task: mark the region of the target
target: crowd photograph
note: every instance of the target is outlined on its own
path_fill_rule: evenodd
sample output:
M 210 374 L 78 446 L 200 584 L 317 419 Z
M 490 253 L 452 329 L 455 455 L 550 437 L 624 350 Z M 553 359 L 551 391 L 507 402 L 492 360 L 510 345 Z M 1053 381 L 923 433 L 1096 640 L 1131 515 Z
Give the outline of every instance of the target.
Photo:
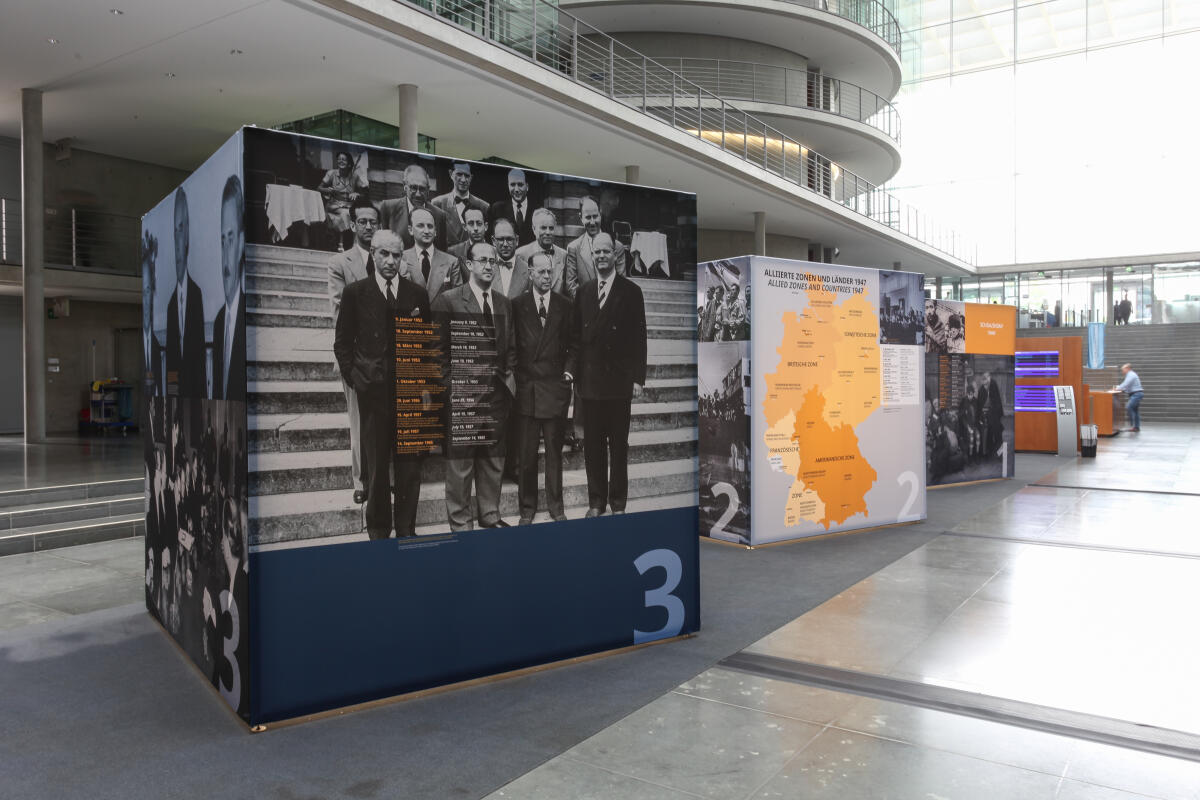
M 879 271 L 879 344 L 925 345 L 925 302 L 922 275 L 897 271 Z
M 729 260 L 708 262 L 703 280 L 698 282 L 699 299 L 697 307 L 697 330 L 699 342 L 748 341 L 750 333 L 750 284 L 748 271 Z
M 1003 477 L 1013 462 L 1015 436 L 1014 423 L 1012 357 L 971 354 L 948 355 L 928 354 L 925 358 L 936 360 L 936 367 L 926 371 L 926 456 L 928 485 Z
M 960 302 L 929 299 L 925 301 L 926 353 L 936 353 L 941 354 L 965 352 L 966 323 L 964 305 Z

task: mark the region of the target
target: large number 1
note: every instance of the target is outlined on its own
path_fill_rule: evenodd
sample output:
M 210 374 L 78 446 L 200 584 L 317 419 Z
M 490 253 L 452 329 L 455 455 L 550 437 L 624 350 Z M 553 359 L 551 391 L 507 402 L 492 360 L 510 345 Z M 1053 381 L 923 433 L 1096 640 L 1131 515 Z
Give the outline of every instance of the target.
M 645 590 L 645 608 L 660 607 L 667 609 L 667 621 L 663 627 L 655 631 L 634 630 L 634 643 L 639 644 L 662 638 L 668 638 L 678 635 L 685 621 L 685 608 L 681 599 L 672 594 L 682 578 L 682 564 L 678 554 L 668 549 L 658 549 L 645 552 L 633 562 L 640 576 L 656 567 L 662 567 L 666 572 L 665 581 L 658 588 Z

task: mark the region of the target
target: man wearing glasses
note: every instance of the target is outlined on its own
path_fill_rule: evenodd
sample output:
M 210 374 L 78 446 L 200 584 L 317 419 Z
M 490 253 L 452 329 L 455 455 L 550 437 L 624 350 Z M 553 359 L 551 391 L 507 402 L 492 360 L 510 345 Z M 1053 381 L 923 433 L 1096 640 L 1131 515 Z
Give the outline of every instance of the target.
M 354 244 L 350 249 L 334 255 L 328 262 L 328 292 L 333 315 L 333 324 L 337 326 L 343 291 L 347 285 L 366 278 L 374 273 L 370 250 L 373 237 L 378 228 L 378 212 L 366 199 L 360 199 L 352 206 L 350 215 L 354 236 Z M 360 431 L 360 417 L 356 391 L 343 378 L 342 382 L 347 405 L 350 430 L 352 470 L 355 503 L 360 504 L 365 500 L 362 470 L 362 457 Z
M 469 282 L 443 292 L 434 299 L 432 309 L 443 333 L 444 381 L 450 392 L 445 467 L 445 498 L 449 523 L 452 531 L 473 530 L 475 518 L 483 528 L 510 527 L 500 516 L 501 479 L 507 444 L 507 424 L 515 393 L 516 343 L 510 301 L 494 285 L 498 260 L 495 246 L 483 242 L 472 245 L 468 252 Z M 470 420 L 469 426 L 488 440 L 475 445 L 453 440 L 465 435 L 455 426 Z M 456 338 L 452 330 L 464 330 L 470 354 L 457 363 L 453 359 Z M 472 484 L 475 496 L 475 513 L 471 505 Z

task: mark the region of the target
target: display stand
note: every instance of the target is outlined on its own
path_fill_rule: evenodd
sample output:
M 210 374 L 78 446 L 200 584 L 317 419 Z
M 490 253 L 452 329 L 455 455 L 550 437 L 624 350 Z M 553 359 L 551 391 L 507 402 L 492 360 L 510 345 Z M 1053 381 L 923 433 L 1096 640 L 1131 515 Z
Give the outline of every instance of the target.
M 922 434 L 923 376 L 923 299 L 921 275 L 748 256 L 701 264 L 699 285 L 700 501 L 701 534 L 719 540 L 752 546 L 924 519 L 925 513 L 925 470 Z
M 1016 451 L 1055 453 L 1058 449 L 1058 439 L 1053 385 L 1071 385 L 1074 397 L 1084 398 L 1082 378 L 1082 340 L 1078 337 L 1032 338 L 1018 338 L 1016 344 Z M 1077 413 L 1074 417 L 1076 427 L 1087 420 Z M 1081 402 L 1080 408 L 1086 410 L 1088 404 Z
M 143 219 L 143 273 L 150 344 L 163 355 L 146 377 L 147 607 L 243 721 L 254 726 L 690 634 L 700 628 L 695 464 L 694 223 L 658 231 L 659 220 L 695 220 L 695 196 L 248 128 L 237 134 Z M 335 247 L 350 223 L 361 251 L 290 247 L 279 236 L 295 218 L 328 229 Z M 594 466 L 591 434 L 581 451 L 555 439 L 590 424 L 617 425 L 623 416 L 631 433 L 608 438 L 608 470 Z M 632 259 L 609 232 L 619 224 L 659 249 Z M 523 450 L 533 498 L 499 474 Z M 528 188 L 523 225 L 504 200 L 517 177 Z M 529 287 L 544 276 L 551 282 L 547 313 L 538 313 Z M 468 208 L 458 210 L 451 193 L 466 174 L 470 188 Z M 476 217 L 492 222 L 491 241 L 470 240 Z M 649 258 L 658 277 L 625 277 Z M 281 183 L 303 188 L 284 196 L 270 188 Z M 433 256 L 423 271 L 417 241 Z M 480 311 L 472 287 L 491 299 Z M 409 207 L 411 197 L 424 194 L 429 204 Z

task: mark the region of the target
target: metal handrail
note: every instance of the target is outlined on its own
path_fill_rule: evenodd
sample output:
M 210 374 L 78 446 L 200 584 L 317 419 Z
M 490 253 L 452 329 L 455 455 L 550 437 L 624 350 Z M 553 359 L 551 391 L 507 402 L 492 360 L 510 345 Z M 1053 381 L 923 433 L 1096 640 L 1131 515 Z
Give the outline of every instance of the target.
M 796 5 L 832 14 L 867 29 L 887 43 L 897 56 L 901 56 L 902 36 L 901 29 L 894 15 L 880 0 L 782 0 Z M 568 7 L 575 4 L 568 0 L 562 4 Z M 586 5 L 588 0 L 579 0 L 579 5 Z
M 139 255 L 141 220 L 135 217 L 81 208 L 60 208 L 48 207 L 46 211 L 44 233 L 44 264 L 53 267 L 131 275 L 138 275 L 140 268 Z M 23 264 L 22 241 L 22 206 L 20 200 L 0 197 L 0 263 L 15 265 Z
M 417 8 L 498 45 L 620 103 L 701 140 L 789 182 L 816 193 L 848 209 L 960 261 L 974 265 L 978 253 L 960 235 L 929 220 L 925 215 L 876 186 L 676 73 L 545 0 L 532 0 L 517 7 L 498 0 L 393 0 Z
M 759 63 L 718 59 L 659 57 L 654 61 L 674 71 L 685 79 L 724 99 L 777 104 L 829 113 L 867 124 L 900 144 L 900 116 L 895 107 L 882 97 L 851 83 L 805 70 Z

